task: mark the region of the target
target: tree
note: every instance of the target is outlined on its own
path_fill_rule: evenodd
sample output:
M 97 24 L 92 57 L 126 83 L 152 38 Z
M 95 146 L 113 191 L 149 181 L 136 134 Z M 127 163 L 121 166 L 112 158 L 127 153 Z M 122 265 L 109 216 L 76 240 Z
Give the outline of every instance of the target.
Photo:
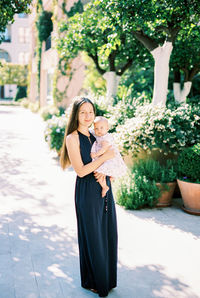
M 1 0 L 0 3 L 0 32 L 3 33 L 5 32 L 6 26 L 14 21 L 14 15 L 20 13 L 28 13 L 29 11 L 28 5 L 33 1 L 29 0 Z M 2 33 L 0 36 L 0 42 L 2 41 L 4 37 Z
M 133 40 L 131 32 L 125 31 L 116 23 L 110 23 L 108 18 L 104 15 L 104 11 L 93 3 L 90 3 L 84 7 L 84 11 L 81 13 L 77 13 L 60 25 L 60 31 L 62 35 L 59 39 L 57 48 L 59 52 L 61 60 L 61 64 L 64 64 L 63 69 L 65 73 L 72 60 L 82 51 L 86 52 L 89 57 L 93 60 L 97 70 L 107 81 L 107 97 L 113 97 L 116 93 L 119 80 L 123 73 L 134 63 L 138 63 L 143 60 L 146 53 L 145 49 L 140 44 L 137 40 Z
M 170 63 L 174 73 L 174 81 L 173 85 L 175 101 L 179 102 L 185 102 L 187 96 L 190 92 L 192 84 L 192 81 L 195 76 L 200 70 L 200 26 L 188 26 L 181 30 L 176 40 Z
M 154 59 L 154 87 L 152 103 L 155 105 L 165 105 L 167 97 L 169 70 L 169 62 L 174 43 L 180 30 L 189 24 L 196 24 L 199 22 L 200 8 L 199 1 L 195 0 L 178 0 L 180 1 L 172 0 L 141 0 L 96 0 L 95 2 L 100 8 L 104 10 L 106 15 L 110 18 L 110 21 L 117 20 L 120 27 L 132 34 L 132 38 L 135 38 L 150 52 Z
M 16 64 L 8 62 L 1 61 L 0 72 L 0 85 L 13 84 L 15 84 L 19 86 L 27 86 L 28 67 L 27 65 Z

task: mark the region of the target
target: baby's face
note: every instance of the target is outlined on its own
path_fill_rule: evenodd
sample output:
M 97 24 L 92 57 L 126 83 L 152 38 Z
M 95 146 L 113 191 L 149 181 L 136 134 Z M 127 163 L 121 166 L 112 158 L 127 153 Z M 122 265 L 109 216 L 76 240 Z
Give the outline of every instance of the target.
M 108 125 L 107 121 L 99 121 L 96 123 L 94 123 L 94 127 L 95 135 L 97 136 L 101 136 L 105 135 L 108 131 Z

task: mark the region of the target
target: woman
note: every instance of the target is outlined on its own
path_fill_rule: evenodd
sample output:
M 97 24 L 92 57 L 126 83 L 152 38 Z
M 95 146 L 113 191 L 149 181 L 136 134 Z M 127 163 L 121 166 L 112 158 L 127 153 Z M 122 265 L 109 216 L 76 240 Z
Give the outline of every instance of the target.
M 66 129 L 64 140 L 61 152 L 60 162 L 63 169 L 67 167 L 70 163 L 76 172 L 77 176 L 75 191 L 75 200 L 78 230 L 78 238 L 80 258 L 81 283 L 82 287 L 91 290 L 96 293 L 101 297 L 106 297 L 111 289 L 116 287 L 117 263 L 117 231 L 115 207 L 109 177 L 104 181 L 110 186 L 105 198 L 101 197 L 101 185 L 95 180 L 94 171 L 107 160 L 114 157 L 114 150 L 109 149 L 93 162 L 90 155 L 92 145 L 96 138 L 89 132 L 89 128 L 94 121 L 95 113 L 95 109 L 93 104 L 88 98 L 79 98 L 74 103 L 68 125 Z M 99 175 L 97 179 L 106 179 Z

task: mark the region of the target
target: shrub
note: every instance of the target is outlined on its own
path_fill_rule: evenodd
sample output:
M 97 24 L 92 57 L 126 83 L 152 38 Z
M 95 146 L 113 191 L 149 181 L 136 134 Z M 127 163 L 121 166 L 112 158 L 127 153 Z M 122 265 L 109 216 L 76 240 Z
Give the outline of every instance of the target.
M 47 105 L 43 107 L 40 110 L 40 114 L 44 121 L 48 121 L 47 120 L 52 118 L 54 116 L 58 116 L 60 115 L 60 111 L 59 110 L 56 106 L 52 105 Z
M 29 102 L 28 108 L 34 113 L 37 113 L 39 110 L 39 103 L 40 105 L 39 101 L 35 101 L 37 102 Z
M 184 180 L 190 182 L 196 183 L 200 183 L 200 143 L 188 148 L 186 148 L 179 154 L 178 159 L 178 176 L 180 180 Z
M 20 105 L 25 108 L 28 108 L 29 106 L 30 101 L 26 98 L 23 98 L 18 101 L 20 101 Z
M 18 86 L 17 88 L 17 92 L 15 97 L 14 100 L 17 101 L 22 98 L 26 98 L 27 94 L 27 87 L 25 86 Z
M 59 117 L 54 116 L 50 119 L 46 121 L 47 125 L 45 129 L 44 136 L 45 134 L 45 140 L 48 144 L 50 148 L 51 149 L 55 150 L 58 154 L 62 146 L 65 130 L 65 129 L 67 122 L 68 119 L 67 119 L 66 115 L 63 115 Z
M 137 171 L 131 171 L 129 174 L 118 181 L 118 185 L 115 187 L 117 188 L 116 193 L 116 197 L 118 204 L 122 205 L 123 206 L 127 209 L 138 209 L 146 207 L 150 207 L 150 208 L 154 207 L 157 202 L 157 200 L 160 195 L 160 191 L 157 187 L 155 181 L 150 181 L 146 176 L 142 175 Z
M 149 153 L 153 150 L 158 149 L 165 154 L 172 152 L 176 154 L 184 148 L 192 145 L 197 142 L 200 142 L 200 110 L 199 106 L 193 106 L 187 104 L 170 109 L 169 108 L 150 105 L 140 106 L 137 107 L 135 113 L 135 118 L 127 119 L 123 125 L 117 127 L 115 138 L 121 152 L 125 154 L 131 153 L 133 155 L 142 149 Z
M 133 167 L 133 171 L 137 171 L 140 175 L 145 176 L 151 181 L 153 181 L 161 183 L 166 183 L 175 181 L 177 177 L 177 162 L 172 160 L 167 160 L 165 164 L 161 165 L 159 161 L 151 159 L 146 159 L 148 160 L 139 160 Z
M 118 181 L 114 185 L 115 193 L 118 203 L 128 209 L 137 209 L 145 207 L 151 207 L 151 208 L 155 206 L 160 195 L 160 188 L 155 183 L 166 183 L 175 181 L 177 177 L 177 170 L 176 161 L 167 160 L 165 165 L 161 165 L 158 161 L 150 159 L 151 160 L 139 160 L 132 168 L 127 175 Z M 164 184 L 164 189 L 168 189 L 168 185 Z
M 124 96 L 119 97 L 115 97 L 113 103 L 110 99 L 103 96 L 96 97 L 92 96 L 91 98 L 94 98 L 94 103 L 96 110 L 96 115 L 99 116 L 104 116 L 109 119 L 110 132 L 115 132 L 118 125 L 123 125 L 127 119 L 133 118 L 135 115 L 136 108 L 141 105 L 148 102 L 147 98 L 144 95 L 144 94 L 139 97 L 131 97 L 129 93 L 130 89 L 126 88 L 122 89 L 124 93 Z
M 62 106 L 59 106 L 58 108 L 60 117 L 61 115 L 65 114 L 65 112 L 66 108 Z

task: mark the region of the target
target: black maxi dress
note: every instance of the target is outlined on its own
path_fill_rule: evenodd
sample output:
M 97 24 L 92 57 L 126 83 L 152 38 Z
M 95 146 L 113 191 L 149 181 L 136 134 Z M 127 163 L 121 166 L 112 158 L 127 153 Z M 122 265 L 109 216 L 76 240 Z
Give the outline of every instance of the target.
M 75 192 L 75 200 L 77 220 L 78 230 L 78 237 L 80 260 L 81 286 L 87 289 L 93 289 L 97 290 L 100 297 L 106 297 L 112 288 L 116 287 L 117 273 L 117 229 L 115 205 L 113 198 L 109 176 L 105 178 L 109 187 L 106 197 L 102 198 L 101 193 L 101 187 L 95 179 L 94 174 L 91 173 L 81 178 L 77 176 Z M 88 164 L 92 161 L 90 154 L 92 145 L 95 140 L 94 136 L 90 133 L 90 139 L 85 135 L 79 132 L 78 133 L 79 135 L 81 156 L 84 164 Z

